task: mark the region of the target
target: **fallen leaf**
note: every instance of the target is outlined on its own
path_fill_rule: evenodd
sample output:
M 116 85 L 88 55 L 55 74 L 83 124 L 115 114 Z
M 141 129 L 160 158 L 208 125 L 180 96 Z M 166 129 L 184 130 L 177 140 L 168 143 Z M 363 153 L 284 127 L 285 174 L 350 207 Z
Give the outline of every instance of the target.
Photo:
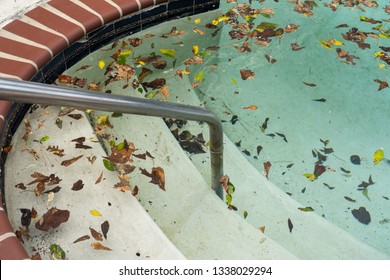
M 267 179 L 268 177 L 269 171 L 272 165 L 268 160 L 267 162 L 264 162 L 263 164 L 264 168 L 264 172 Z
M 103 245 L 99 242 L 95 242 L 91 244 L 91 247 L 96 250 L 104 250 L 111 251 L 111 249 Z
M 367 211 L 365 207 L 361 207 L 358 209 L 353 209 L 352 211 L 352 215 L 360 222 L 366 225 L 368 225 L 370 223 L 371 219 L 369 212 Z
M 313 208 L 309 206 L 310 207 L 298 207 L 298 209 L 304 212 L 311 212 L 315 210 Z
M 107 234 L 110 226 L 108 221 L 104 221 L 101 225 L 101 228 L 104 238 L 107 239 Z
M 103 172 L 101 172 L 100 176 L 98 178 L 95 182 L 95 184 L 98 184 L 102 181 L 103 177 Z
M 376 150 L 374 154 L 373 155 L 373 161 L 374 165 L 376 165 L 380 162 L 381 162 L 384 157 L 384 151 L 381 147 L 381 149 Z
M 89 235 L 86 235 L 82 236 L 74 241 L 73 243 L 77 243 L 83 241 L 91 239 L 90 238 L 90 236 Z
M 293 226 L 292 222 L 290 218 L 288 218 L 288 227 L 291 234 L 293 227 Z
M 382 90 L 382 89 L 390 87 L 389 86 L 389 85 L 386 81 L 382 81 L 378 79 L 374 79 L 375 82 L 379 83 L 379 86 L 378 91 Z
M 259 108 L 255 105 L 250 105 L 252 106 L 243 107 L 243 109 L 248 110 L 252 110 L 253 111 L 258 109 Z
M 94 229 L 91 227 L 89 228 L 92 236 L 95 240 L 99 241 L 103 241 L 103 237 L 102 233 L 98 232 Z
M 318 86 L 316 84 L 312 83 L 303 82 L 304 84 L 308 86 L 313 87 Z
M 84 156 L 82 155 L 80 155 L 80 156 L 72 158 L 73 159 L 66 160 L 61 163 L 61 165 L 65 166 L 66 167 L 72 164 L 78 160 L 82 157 Z
M 51 228 L 53 229 L 58 227 L 61 224 L 68 221 L 70 214 L 71 213 L 67 210 L 61 210 L 54 207 L 50 209 L 36 222 L 35 226 L 38 230 L 47 231 Z
M 253 71 L 244 69 L 242 69 L 240 70 L 241 78 L 244 80 L 250 79 L 249 80 L 256 78 L 255 77 L 255 73 Z
M 20 209 L 20 210 L 22 214 L 21 221 L 21 225 L 25 227 L 28 227 L 30 225 L 32 217 L 31 210 L 29 209 L 24 208 Z
M 78 191 L 82 189 L 84 185 L 82 180 L 78 180 L 78 181 L 74 183 L 71 189 L 71 190 L 76 191 Z
M 100 212 L 98 210 L 94 209 L 92 210 L 90 210 L 90 214 L 94 216 L 102 216 Z
M 152 169 L 151 178 L 152 178 L 150 182 L 159 186 L 159 188 L 165 191 L 165 176 L 164 169 L 160 167 L 153 167 Z

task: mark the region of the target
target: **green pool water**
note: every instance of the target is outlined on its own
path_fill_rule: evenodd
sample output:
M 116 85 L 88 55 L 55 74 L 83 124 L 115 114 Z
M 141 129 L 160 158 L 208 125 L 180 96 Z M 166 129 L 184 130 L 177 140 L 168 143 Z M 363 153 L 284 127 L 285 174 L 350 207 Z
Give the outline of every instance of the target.
M 390 255 L 390 162 L 387 158 L 390 148 L 390 95 L 389 81 L 390 53 L 390 10 L 385 1 L 367 2 L 351 5 L 336 3 L 337 9 L 333 11 L 330 0 L 304 2 L 267 0 L 263 1 L 222 1 L 219 10 L 166 23 L 122 39 L 90 55 L 64 74 L 86 80 L 84 87 L 103 91 L 156 99 L 171 102 L 187 102 L 189 95 L 197 95 L 201 105 L 213 111 L 223 122 L 225 134 L 258 170 L 277 186 L 306 207 L 301 211 L 313 211 L 370 245 Z M 104 112 L 90 113 L 92 122 L 110 131 L 111 136 L 106 138 L 107 145 L 121 142 L 121 132 L 103 122 Z M 257 226 L 259 222 L 253 214 L 256 209 L 242 209 L 244 201 L 234 200 L 234 206 L 246 212 L 247 221 Z M 200 149 L 189 149 L 191 157 L 202 156 L 202 150 L 207 151 L 207 140 L 198 142 Z M 382 148 L 384 154 L 376 165 L 373 161 L 374 153 Z M 236 194 L 245 187 L 235 180 Z M 249 73 L 249 77 L 242 77 L 241 72 Z M 124 117 L 109 115 L 110 119 Z M 305 15 L 301 12 L 304 8 L 308 9 Z M 193 132 L 192 141 L 197 134 Z

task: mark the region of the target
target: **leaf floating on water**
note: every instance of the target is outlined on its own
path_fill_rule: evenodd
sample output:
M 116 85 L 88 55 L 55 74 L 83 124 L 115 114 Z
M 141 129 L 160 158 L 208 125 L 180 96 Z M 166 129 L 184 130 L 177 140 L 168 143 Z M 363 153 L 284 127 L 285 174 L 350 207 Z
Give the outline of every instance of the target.
M 322 98 L 320 99 L 313 99 L 313 101 L 320 102 L 326 102 L 326 99 Z
M 256 152 L 257 150 L 257 155 L 259 155 L 263 148 L 263 147 L 259 145 L 258 147 L 257 145 Z
M 51 208 L 36 222 L 35 226 L 38 230 L 47 231 L 51 228 L 53 229 L 58 227 L 61 224 L 68 221 L 70 214 L 71 213 L 67 210 L 62 210 L 55 208 Z
M 291 234 L 293 227 L 293 226 L 292 222 L 290 218 L 288 218 L 288 227 Z
M 103 245 L 99 242 L 95 242 L 91 244 L 91 247 L 96 250 L 103 250 L 110 251 L 113 249 L 110 249 L 110 248 Z
M 102 181 L 103 177 L 103 172 L 101 172 L 100 176 L 98 178 L 95 182 L 95 184 L 98 184 Z
M 73 242 L 74 244 L 82 241 L 89 240 L 90 238 L 90 236 L 88 235 L 83 235 L 85 236 L 81 236 L 81 237 L 77 239 Z
M 313 208 L 309 206 L 310 207 L 299 207 L 298 209 L 304 212 L 311 212 L 315 210 Z
M 380 162 L 381 162 L 384 157 L 384 152 L 383 148 L 376 150 L 374 154 L 373 155 L 373 161 L 374 165 L 376 165 Z
M 102 216 L 102 215 L 98 210 L 94 209 L 92 210 L 90 210 L 90 214 L 94 216 Z
M 371 222 L 371 218 L 369 213 L 366 209 L 365 207 L 359 207 L 361 208 L 352 210 L 352 215 L 360 222 L 366 225 L 367 225 Z
M 61 165 L 65 166 L 66 167 L 72 164 L 78 160 L 82 157 L 84 156 L 82 155 L 80 155 L 80 156 L 72 158 L 73 159 L 66 160 L 61 163 Z

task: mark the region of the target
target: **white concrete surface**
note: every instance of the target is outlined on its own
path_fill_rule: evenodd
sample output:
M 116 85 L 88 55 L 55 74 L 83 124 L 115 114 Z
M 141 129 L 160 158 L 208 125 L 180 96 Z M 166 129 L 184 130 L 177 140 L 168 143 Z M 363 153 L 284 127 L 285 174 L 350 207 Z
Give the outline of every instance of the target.
M 0 28 L 2 27 L 14 19 L 30 10 L 42 3 L 45 3 L 49 1 L 47 0 L 0 0 L 0 11 L 1 9 L 0 18 Z

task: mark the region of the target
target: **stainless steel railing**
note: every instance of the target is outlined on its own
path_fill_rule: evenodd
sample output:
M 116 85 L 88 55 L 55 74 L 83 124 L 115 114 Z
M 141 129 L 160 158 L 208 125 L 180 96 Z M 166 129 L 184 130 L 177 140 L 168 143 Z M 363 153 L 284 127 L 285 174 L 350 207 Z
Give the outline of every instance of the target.
M 9 80 L 0 78 L 0 99 L 30 104 L 40 104 L 62 106 L 83 109 L 89 109 L 130 114 L 147 116 L 164 117 L 194 121 L 199 121 L 207 123 L 209 127 L 210 137 L 211 182 L 211 187 L 222 200 L 223 192 L 220 182 L 220 178 L 223 174 L 223 136 L 222 125 L 219 119 L 211 112 L 201 107 L 191 106 L 140 98 L 112 94 L 98 93 L 84 90 L 30 82 Z

